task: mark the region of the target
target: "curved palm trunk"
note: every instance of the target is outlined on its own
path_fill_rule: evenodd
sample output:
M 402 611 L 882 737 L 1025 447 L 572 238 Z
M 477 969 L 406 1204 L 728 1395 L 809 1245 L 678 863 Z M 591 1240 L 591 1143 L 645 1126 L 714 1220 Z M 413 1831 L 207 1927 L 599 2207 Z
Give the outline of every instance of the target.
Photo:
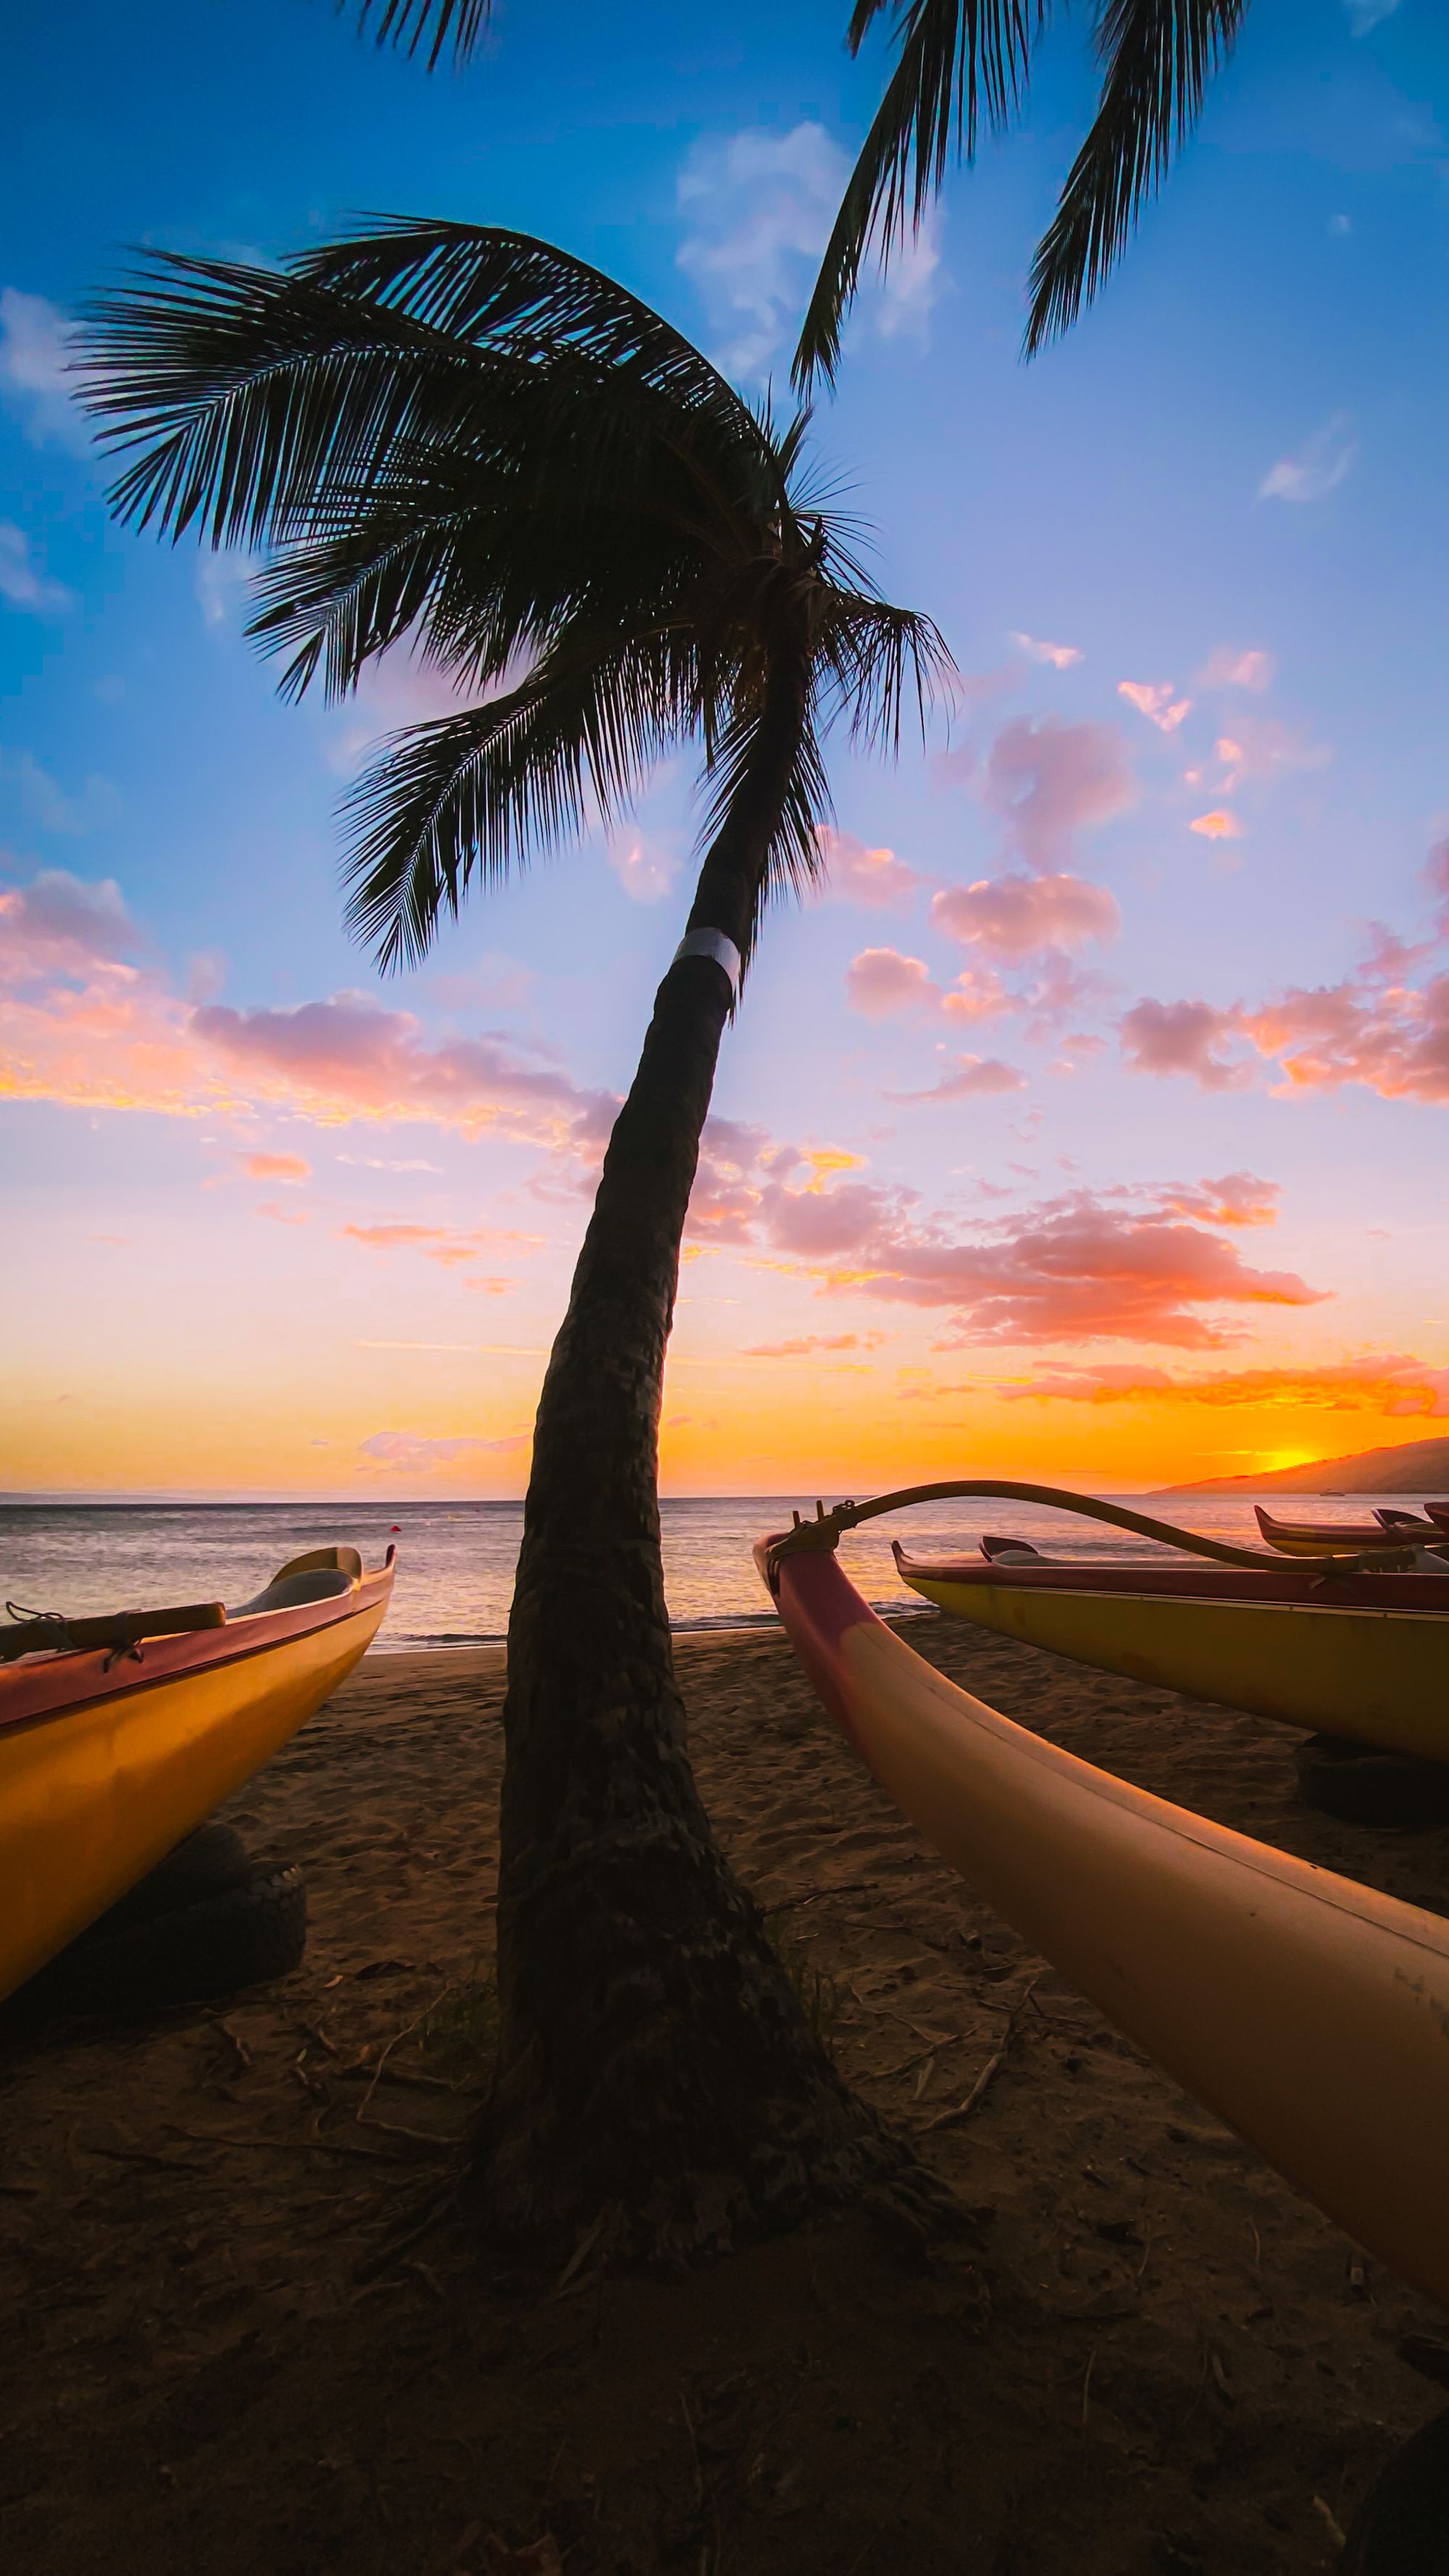
M 847 2094 L 764 1937 L 758 1912 L 717 1848 L 690 1772 L 662 1584 L 656 1440 L 682 1233 L 731 990 L 723 968 L 697 956 L 674 962 L 659 988 L 638 1071 L 609 1143 L 597 1198 L 542 1390 L 511 1623 L 499 1907 L 500 2071 L 482 2141 L 489 2204 L 508 2226 L 549 2235 L 612 2211 L 619 2240 L 650 2254 L 686 2257 L 848 2196 L 896 2157 L 871 2116 Z M 797 742 L 804 687 L 797 676 L 773 684 L 750 766 L 703 868 L 689 926 L 722 929 L 743 949 Z

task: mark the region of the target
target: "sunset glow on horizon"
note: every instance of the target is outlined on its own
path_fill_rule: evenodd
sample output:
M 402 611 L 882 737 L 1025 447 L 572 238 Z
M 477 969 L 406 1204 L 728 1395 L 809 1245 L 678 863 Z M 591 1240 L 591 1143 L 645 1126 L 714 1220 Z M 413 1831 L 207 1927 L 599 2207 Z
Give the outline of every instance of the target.
M 892 769 L 835 743 L 825 891 L 772 915 L 725 1049 L 687 1236 L 660 1441 L 666 1494 L 844 1493 L 979 1472 L 1134 1492 L 1431 1437 L 1448 1421 L 1449 792 L 1443 399 L 1445 29 L 1410 0 L 1371 26 L 1302 3 L 1256 20 L 1121 273 L 1063 346 L 1020 365 L 1021 283 L 1090 74 L 1071 45 L 1050 50 L 1026 129 L 949 185 L 943 218 L 863 304 L 813 443 L 875 533 L 882 586 L 940 623 L 962 672 L 957 701 Z M 74 19 L 17 30 L 18 80 L 36 110 L 0 183 L 11 216 L 0 293 L 0 660 L 0 1127 L 6 1166 L 0 1485 L 9 1494 L 516 1496 L 526 1483 L 531 1417 L 610 1127 L 689 904 L 697 820 L 688 761 L 665 764 L 632 821 L 471 900 L 420 972 L 381 979 L 341 932 L 334 803 L 381 734 L 453 703 L 435 676 L 394 654 L 343 708 L 283 706 L 245 637 L 245 565 L 116 531 L 67 387 L 67 318 L 140 241 L 264 263 L 344 228 L 358 204 L 448 214 L 546 233 L 623 277 L 779 410 L 796 319 L 876 75 L 841 55 L 836 11 L 745 12 L 715 53 L 657 7 L 607 34 L 580 12 L 510 16 L 469 78 L 442 80 L 349 41 L 328 11 L 259 0 L 244 31 L 160 10 L 157 89 L 107 11 L 84 0 L 78 100 Z

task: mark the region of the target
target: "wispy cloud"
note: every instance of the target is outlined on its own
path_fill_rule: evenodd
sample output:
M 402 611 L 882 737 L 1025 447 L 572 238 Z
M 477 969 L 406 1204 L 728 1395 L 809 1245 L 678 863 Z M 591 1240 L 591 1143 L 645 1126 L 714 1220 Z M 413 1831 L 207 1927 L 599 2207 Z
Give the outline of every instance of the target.
M 1397 11 L 1401 0 L 1344 0 L 1345 11 L 1349 21 L 1351 34 L 1356 39 L 1362 39 Z
M 1208 1372 L 1177 1378 L 1164 1369 L 1127 1363 L 1092 1366 L 1055 1365 L 1023 1383 L 1001 1385 L 997 1391 L 1009 1401 L 1036 1400 L 1107 1406 L 1143 1403 L 1155 1408 L 1165 1403 L 1214 1410 L 1243 1408 L 1341 1413 L 1366 1412 L 1389 1417 L 1442 1419 L 1449 1415 L 1449 1372 L 1409 1355 L 1390 1353 L 1316 1366 L 1282 1366 Z
M 1034 638 L 1024 631 L 1010 631 L 1008 640 L 1015 650 L 1028 661 L 1064 671 L 1085 659 L 1081 648 Z
M 1275 461 L 1259 485 L 1259 499 L 1276 498 L 1292 503 L 1312 503 L 1326 497 L 1344 481 L 1356 461 L 1360 450 L 1350 434 L 1350 415 L 1341 412 L 1334 415 L 1295 452 Z
M 648 905 L 659 901 L 671 893 L 679 872 L 680 858 L 664 842 L 633 827 L 617 832 L 608 842 L 608 862 L 630 900 Z
M 1049 717 L 1038 722 L 1018 717 L 997 734 L 986 760 L 984 798 L 1006 824 L 1008 838 L 1031 867 L 1044 870 L 1061 867 L 1069 860 L 1077 834 L 1100 825 L 1135 801 L 1136 783 L 1116 726 L 1093 722 L 1070 724 Z
M 1245 689 L 1261 694 L 1270 686 L 1276 672 L 1276 661 L 1270 653 L 1259 647 L 1222 646 L 1215 649 L 1198 678 L 1198 687 L 1219 689 L 1226 688 Z
M 11 522 L 0 521 L 0 597 L 13 607 L 37 615 L 58 615 L 73 605 L 73 594 L 60 584 L 44 576 L 34 563 L 30 542 L 24 531 Z
M 697 290 L 725 371 L 738 378 L 759 380 L 787 356 L 851 168 L 846 154 L 818 122 L 804 121 L 785 132 L 751 129 L 695 142 L 679 175 L 678 207 L 687 229 L 676 257 Z M 941 282 L 935 229 L 929 224 L 893 253 L 883 285 L 870 288 L 863 300 L 864 327 L 888 338 L 922 331 Z
M 823 825 L 817 827 L 817 836 L 827 873 L 826 892 L 834 897 L 871 909 L 887 909 L 901 907 L 926 880 L 887 846 L 869 847 L 858 836 Z
M 67 791 L 28 751 L 8 755 L 0 753 L 0 779 L 17 787 L 22 812 L 28 821 L 43 831 L 63 836 L 82 836 L 113 823 L 120 809 L 120 795 L 112 783 L 95 774 L 87 778 L 77 792 Z
M 528 1429 L 494 1438 L 466 1434 L 435 1436 L 412 1431 L 378 1432 L 359 1443 L 360 1456 L 374 1467 L 409 1476 L 424 1474 L 467 1458 L 491 1455 L 514 1455 L 531 1446 L 532 1433 Z
M 73 400 L 69 373 L 71 327 L 61 312 L 45 299 L 9 286 L 0 289 L 0 394 L 19 417 L 28 438 L 35 444 L 55 443 L 80 453 L 88 451 L 89 439 L 84 418 Z

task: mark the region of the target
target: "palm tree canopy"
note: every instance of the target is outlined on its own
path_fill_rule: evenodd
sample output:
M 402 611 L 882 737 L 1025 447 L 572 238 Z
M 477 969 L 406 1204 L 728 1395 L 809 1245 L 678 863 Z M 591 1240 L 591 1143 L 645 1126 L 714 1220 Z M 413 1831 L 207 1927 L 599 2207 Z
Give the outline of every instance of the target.
M 837 715 L 865 737 L 894 736 L 909 692 L 920 705 L 947 656 L 933 625 L 873 594 L 841 521 L 804 479 L 804 415 L 779 433 L 667 321 L 593 268 L 542 241 L 496 229 L 389 218 L 365 235 L 300 254 L 279 271 L 167 255 L 91 313 L 82 344 L 85 401 L 126 461 L 111 502 L 127 523 L 265 551 L 250 632 L 285 658 L 283 691 L 347 694 L 370 658 L 403 642 L 477 704 L 389 738 L 349 797 L 351 919 L 387 963 L 419 958 L 468 885 L 626 808 L 663 752 L 697 736 L 716 822 L 749 757 L 771 668 L 786 652 L 801 657 L 805 722 L 758 897 L 816 874 L 827 799 L 820 737 Z
M 974 158 L 981 119 L 995 132 L 1011 123 L 1028 85 L 1032 52 L 1052 17 L 1052 0 L 900 0 L 894 69 L 846 190 L 820 269 L 793 366 L 797 386 L 835 375 L 843 321 L 872 241 L 886 261 L 908 222 L 917 227 L 943 182 L 953 140 L 961 158 Z M 1025 348 L 1028 355 L 1071 324 L 1118 258 L 1146 197 L 1155 190 L 1200 114 L 1207 82 L 1232 49 L 1248 0 L 1096 0 L 1094 38 L 1102 76 L 1097 115 L 1065 183 L 1055 218 L 1034 256 Z M 847 40 L 856 52 L 888 0 L 857 0 Z

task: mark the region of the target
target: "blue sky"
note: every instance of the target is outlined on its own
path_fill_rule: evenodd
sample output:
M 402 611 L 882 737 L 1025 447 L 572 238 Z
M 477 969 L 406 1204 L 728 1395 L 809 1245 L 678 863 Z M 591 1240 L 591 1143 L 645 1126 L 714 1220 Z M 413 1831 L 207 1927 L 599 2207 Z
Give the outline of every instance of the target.
M 1191 147 L 1105 294 L 1066 343 L 1025 368 L 1017 356 L 1028 262 L 1091 104 L 1080 26 L 1045 49 L 1024 127 L 953 179 L 929 239 L 863 299 L 816 446 L 875 528 L 883 586 L 939 619 L 968 683 L 950 729 L 890 770 L 836 757 L 837 893 L 774 924 L 723 1067 L 667 1410 L 665 1474 L 676 1490 L 738 1489 L 944 1457 L 1049 1462 L 1120 1482 L 1407 1438 L 1445 1399 L 1443 1104 L 1449 1096 L 1445 843 L 1445 293 L 1449 237 L 1449 31 L 1426 0 L 1384 9 L 1259 3 Z M 371 210 L 441 213 L 541 232 L 607 267 L 680 321 L 753 393 L 783 382 L 815 248 L 880 84 L 881 53 L 848 63 L 835 9 L 735 10 L 723 32 L 647 7 L 617 25 L 572 7 L 503 8 L 472 71 L 435 77 L 358 41 L 322 0 L 214 0 L 213 7 L 30 14 L 9 45 L 16 114 L 0 185 L 0 926 L 12 936 L 0 1116 L 11 1237 L 34 1250 L 6 1281 L 4 1392 L 17 1487 L 515 1489 L 536 1382 L 588 1201 L 590 1103 L 621 1090 L 688 899 L 690 763 L 672 764 L 629 834 L 539 865 L 445 936 L 427 973 L 382 985 L 340 931 L 334 803 L 373 734 L 438 703 L 394 669 L 345 711 L 282 708 L 244 638 L 240 567 L 117 531 L 57 375 L 64 318 L 146 245 L 269 262 Z M 330 1021 L 326 1080 L 298 1052 L 323 1024 L 295 1017 L 345 991 L 367 997 L 361 1022 Z M 444 1108 L 438 1050 L 468 1048 L 466 1109 Z M 1372 919 L 1417 953 L 1373 952 Z

